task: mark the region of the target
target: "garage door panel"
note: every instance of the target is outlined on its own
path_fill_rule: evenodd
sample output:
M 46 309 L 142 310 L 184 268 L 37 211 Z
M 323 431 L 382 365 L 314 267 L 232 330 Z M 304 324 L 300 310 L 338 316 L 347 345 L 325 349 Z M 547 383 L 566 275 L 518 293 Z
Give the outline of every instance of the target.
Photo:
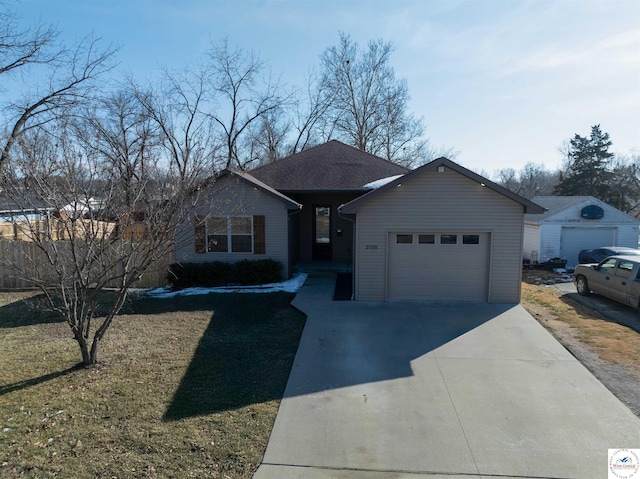
M 442 233 L 424 232 L 406 233 L 389 233 L 387 292 L 387 298 L 393 300 L 452 300 L 483 301 L 487 300 L 488 283 L 490 234 L 486 233 Z M 397 244 L 396 234 L 413 234 L 413 244 Z M 457 244 L 441 244 L 441 235 L 457 235 Z M 435 242 L 428 244 L 419 244 L 418 239 L 420 235 L 435 235 Z M 463 236 L 467 234 L 466 241 L 472 243 L 477 240 L 477 244 L 463 244 Z
M 578 264 L 578 259 L 579 251 L 585 249 L 592 249 L 604 246 L 616 245 L 616 228 L 563 227 L 561 235 L 561 257 L 567 259 L 567 266 L 572 267 Z

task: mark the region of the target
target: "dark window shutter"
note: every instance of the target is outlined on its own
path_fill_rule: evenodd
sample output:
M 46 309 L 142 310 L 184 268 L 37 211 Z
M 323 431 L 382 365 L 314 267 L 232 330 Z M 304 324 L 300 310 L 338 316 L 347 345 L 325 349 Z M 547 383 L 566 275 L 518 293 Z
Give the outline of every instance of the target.
M 199 254 L 206 253 L 206 216 L 196 215 L 195 218 L 195 253 Z
M 265 215 L 257 215 L 253 217 L 254 243 L 254 254 L 265 254 L 266 250 L 265 241 Z

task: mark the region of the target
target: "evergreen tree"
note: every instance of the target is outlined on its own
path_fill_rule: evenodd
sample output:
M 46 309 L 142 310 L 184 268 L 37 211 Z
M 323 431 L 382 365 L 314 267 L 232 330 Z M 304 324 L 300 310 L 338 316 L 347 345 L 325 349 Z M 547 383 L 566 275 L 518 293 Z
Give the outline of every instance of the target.
M 609 134 L 601 132 L 600 125 L 594 125 L 591 130 L 589 139 L 576 134 L 569 144 L 566 172 L 554 190 L 554 194 L 566 196 L 578 196 L 589 195 L 605 201 L 609 200 L 612 175 L 610 168 L 611 159 L 615 155 L 607 150 L 612 144 L 609 138 Z

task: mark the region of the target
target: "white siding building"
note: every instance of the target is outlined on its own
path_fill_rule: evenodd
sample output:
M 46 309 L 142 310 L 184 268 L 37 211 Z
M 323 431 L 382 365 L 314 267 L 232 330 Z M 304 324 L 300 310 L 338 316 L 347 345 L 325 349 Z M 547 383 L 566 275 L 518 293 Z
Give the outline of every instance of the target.
M 533 263 L 541 263 L 554 258 L 567 259 L 567 268 L 573 268 L 578 262 L 578 254 L 580 250 L 609 246 L 638 247 L 640 221 L 633 217 L 591 196 L 536 196 L 532 201 L 544 207 L 547 211 L 541 215 L 526 215 L 523 250 L 523 258 Z

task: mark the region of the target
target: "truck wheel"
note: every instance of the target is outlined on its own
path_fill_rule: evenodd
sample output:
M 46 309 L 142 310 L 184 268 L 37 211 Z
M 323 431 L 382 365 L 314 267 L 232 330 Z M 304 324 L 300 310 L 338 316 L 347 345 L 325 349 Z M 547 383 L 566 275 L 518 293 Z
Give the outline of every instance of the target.
M 576 279 L 576 286 L 578 294 L 582 295 L 583 296 L 588 296 L 590 293 L 590 291 L 586 277 L 582 276 L 578 276 Z

